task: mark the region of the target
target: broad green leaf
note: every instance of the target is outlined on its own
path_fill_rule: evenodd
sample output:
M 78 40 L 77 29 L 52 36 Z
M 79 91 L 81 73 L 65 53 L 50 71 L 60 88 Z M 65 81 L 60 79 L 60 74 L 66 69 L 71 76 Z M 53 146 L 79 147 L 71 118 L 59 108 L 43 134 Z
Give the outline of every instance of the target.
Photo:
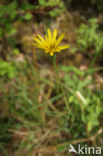
M 30 4 L 31 3 L 25 2 L 23 2 L 21 8 L 24 10 L 28 10 L 35 9 L 39 8 L 39 6 L 35 6 Z
M 26 20 L 31 20 L 32 18 L 32 14 L 28 13 L 24 16 L 25 21 Z
M 12 11 L 15 10 L 17 6 L 17 2 L 14 0 L 13 2 L 7 5 L 1 5 L 0 8 L 0 16 L 1 18 L 4 14 L 8 14 L 10 15 L 14 12 Z
M 47 4 L 47 0 L 39 0 L 39 4 L 42 6 L 45 6 Z

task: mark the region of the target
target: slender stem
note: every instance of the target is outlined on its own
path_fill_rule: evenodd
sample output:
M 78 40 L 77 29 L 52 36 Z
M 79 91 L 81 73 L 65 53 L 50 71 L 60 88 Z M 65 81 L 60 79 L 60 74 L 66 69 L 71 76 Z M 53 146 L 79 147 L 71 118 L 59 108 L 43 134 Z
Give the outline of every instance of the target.
M 99 52 L 97 51 L 94 57 L 93 58 L 93 59 L 88 70 L 89 73 L 90 71 L 92 75 L 92 70 L 94 69 L 92 69 L 99 55 Z
M 96 61 L 99 54 L 99 52 L 96 52 L 96 53 L 91 63 L 90 68 L 92 68 Z
M 53 56 L 53 61 L 54 69 L 56 73 L 57 79 L 60 85 L 60 87 L 64 95 L 64 99 L 66 106 L 66 107 L 69 113 L 69 110 L 67 98 L 65 94 L 64 88 L 59 75 L 59 72 L 56 65 L 56 55 Z

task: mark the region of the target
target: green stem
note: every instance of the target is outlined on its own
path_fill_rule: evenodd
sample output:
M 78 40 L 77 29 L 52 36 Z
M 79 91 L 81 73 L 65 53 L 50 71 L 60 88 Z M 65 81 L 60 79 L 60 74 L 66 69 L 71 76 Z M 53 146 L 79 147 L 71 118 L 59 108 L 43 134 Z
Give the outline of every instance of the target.
M 91 69 L 94 65 L 98 57 L 99 52 L 96 52 L 96 53 L 91 63 L 90 67 Z
M 69 110 L 67 98 L 65 94 L 64 88 L 59 75 L 59 72 L 56 65 L 56 55 L 54 55 L 53 58 L 53 63 L 55 72 L 56 72 L 57 79 L 58 83 L 59 81 L 60 87 L 64 95 L 64 99 L 66 106 L 66 107 L 69 113 Z
M 89 73 L 90 71 L 92 75 L 92 70 L 94 69 L 92 69 L 98 57 L 99 53 L 98 51 L 97 51 L 94 57 L 93 58 L 93 59 L 88 70 Z

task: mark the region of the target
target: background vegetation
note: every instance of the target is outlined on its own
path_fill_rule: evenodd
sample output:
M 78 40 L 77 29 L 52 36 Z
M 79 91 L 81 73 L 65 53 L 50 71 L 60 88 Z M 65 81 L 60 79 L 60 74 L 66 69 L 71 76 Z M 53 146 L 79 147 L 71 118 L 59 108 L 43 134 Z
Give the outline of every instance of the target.
M 25 0 L 1 0 L 0 3 L 0 156 L 64 156 L 68 155 L 69 143 L 76 145 L 79 143 L 82 145 L 95 146 L 103 147 L 103 143 L 103 95 L 103 0 Z M 64 90 L 64 92 L 60 89 L 50 56 L 32 46 L 33 38 L 33 34 L 37 33 L 41 34 L 45 34 L 46 30 L 48 27 L 52 30 L 57 27 L 58 33 L 65 32 L 65 36 L 64 43 L 70 44 L 70 48 L 63 52 L 57 54 L 57 65 Z M 65 95 L 66 101 L 69 109 L 67 109 L 64 98 Z

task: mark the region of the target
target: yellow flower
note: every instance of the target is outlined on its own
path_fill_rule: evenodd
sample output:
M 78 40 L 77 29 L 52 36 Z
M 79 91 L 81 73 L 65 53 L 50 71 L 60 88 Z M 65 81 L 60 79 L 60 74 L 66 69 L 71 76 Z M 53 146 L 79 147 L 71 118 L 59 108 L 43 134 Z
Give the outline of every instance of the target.
M 52 57 L 55 52 L 60 52 L 61 50 L 69 48 L 69 45 L 59 45 L 61 41 L 62 41 L 64 37 L 64 33 L 62 33 L 57 39 L 57 29 L 54 29 L 53 34 L 51 32 L 49 28 L 47 31 L 47 34 L 45 35 L 45 39 L 38 34 L 37 33 L 35 38 L 34 36 L 34 39 L 35 43 L 33 43 L 35 46 L 41 49 L 44 49 L 45 51 L 45 53 L 50 53 L 50 54 Z

